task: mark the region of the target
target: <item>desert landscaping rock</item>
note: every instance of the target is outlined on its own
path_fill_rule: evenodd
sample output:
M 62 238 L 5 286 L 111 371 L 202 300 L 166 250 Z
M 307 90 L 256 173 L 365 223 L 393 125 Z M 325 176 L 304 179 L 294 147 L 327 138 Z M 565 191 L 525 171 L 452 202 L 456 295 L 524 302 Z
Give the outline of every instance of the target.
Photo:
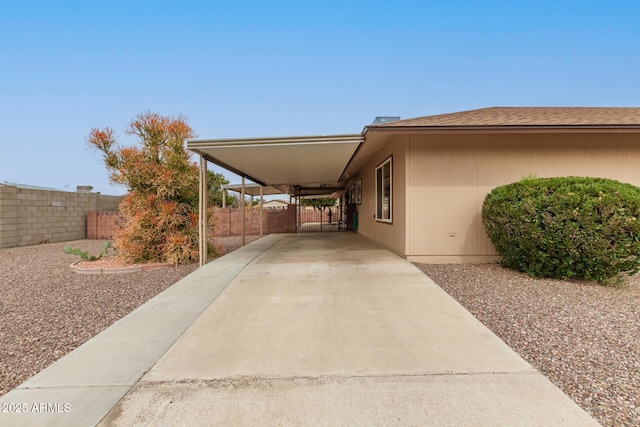
M 417 265 L 420 268 L 530 363 L 606 427 L 640 425 L 640 276 L 631 277 L 626 288 L 609 288 L 594 284 L 574 281 L 540 280 L 502 268 L 496 264 L 474 265 Z M 74 257 L 62 253 L 62 247 L 68 244 L 97 252 L 101 241 L 84 240 L 0 250 L 0 396 L 4 394 L 80 345 L 197 268 L 192 265 L 118 275 L 84 275 L 75 273 L 69 266 Z M 222 238 L 227 253 L 240 247 L 240 238 Z
M 82 274 L 121 274 L 155 270 L 170 268 L 174 265 L 166 263 L 130 264 L 126 264 L 116 257 L 105 257 L 94 261 L 77 261 L 71 264 L 70 268 L 77 273 Z
M 101 249 L 101 241 L 93 240 L 76 241 L 6 249 L 0 249 L 0 397 L 102 331 L 112 324 L 196 269 L 196 264 L 124 274 L 78 274 L 69 267 L 76 256 L 64 254 L 62 248 L 67 244 L 97 254 Z M 227 253 L 240 247 L 240 237 L 217 238 Z M 256 236 L 250 236 L 247 241 L 256 240 Z
M 503 268 L 497 264 L 469 265 L 437 265 L 415 264 L 423 271 L 524 358 L 528 362 L 541 372 L 604 426 L 640 426 L 640 275 L 630 277 L 625 288 L 613 288 L 585 282 L 535 279 L 523 274 Z

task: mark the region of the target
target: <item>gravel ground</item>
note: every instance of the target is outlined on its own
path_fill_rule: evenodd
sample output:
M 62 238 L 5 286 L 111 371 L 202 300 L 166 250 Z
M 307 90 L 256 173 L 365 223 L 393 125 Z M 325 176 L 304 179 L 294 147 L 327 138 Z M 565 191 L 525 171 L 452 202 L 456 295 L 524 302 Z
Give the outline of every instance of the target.
M 180 266 L 162 270 L 112 275 L 84 275 L 73 272 L 68 266 L 79 257 L 64 254 L 62 248 L 66 245 L 83 249 L 95 254 L 101 251 L 101 241 L 91 240 L 77 241 L 7 249 L 0 249 L 0 397 L 6 393 L 103 330 L 196 269 L 196 264 Z M 216 238 L 223 246 L 226 253 L 240 247 L 240 237 Z M 247 236 L 247 243 L 258 237 Z
M 535 279 L 523 274 L 503 268 L 497 264 L 467 265 L 437 265 L 415 264 L 534 367 L 540 371 L 604 426 L 640 426 L 640 275 L 632 276 L 624 288 L 605 287 L 588 282 Z
M 632 277 L 625 288 L 609 288 L 585 282 L 534 279 L 494 264 L 472 265 L 416 265 L 530 363 L 544 374 L 576 402 L 605 426 L 623 426 L 640 425 L 640 276 Z M 68 244 L 97 253 L 101 248 L 99 240 L 78 241 L 0 250 L 0 396 L 74 349 L 194 270 L 197 265 L 188 265 L 162 270 L 116 275 L 80 275 L 70 270 L 69 264 L 78 258 L 62 253 L 62 247 Z M 227 253 L 240 247 L 239 238 L 221 238 Z

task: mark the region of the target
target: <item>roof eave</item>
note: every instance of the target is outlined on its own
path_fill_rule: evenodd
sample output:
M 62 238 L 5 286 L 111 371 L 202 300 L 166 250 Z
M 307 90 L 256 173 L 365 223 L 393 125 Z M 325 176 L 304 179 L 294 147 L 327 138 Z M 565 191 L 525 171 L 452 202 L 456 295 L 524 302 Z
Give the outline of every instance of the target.
M 484 126 L 367 126 L 363 132 L 365 135 L 370 132 L 383 133 L 441 133 L 635 133 L 640 132 L 640 125 L 507 125 L 503 126 L 497 125 L 486 125 Z

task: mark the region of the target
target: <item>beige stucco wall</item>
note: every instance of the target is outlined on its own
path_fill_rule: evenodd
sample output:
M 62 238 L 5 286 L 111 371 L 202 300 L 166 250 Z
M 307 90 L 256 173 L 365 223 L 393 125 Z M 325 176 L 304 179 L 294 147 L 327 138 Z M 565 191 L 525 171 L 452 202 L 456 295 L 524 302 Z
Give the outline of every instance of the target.
M 539 177 L 575 176 L 607 177 L 640 186 L 640 135 L 636 134 L 469 134 L 447 135 L 406 135 L 397 139 L 396 143 L 406 155 L 406 166 L 403 164 L 401 175 L 406 175 L 406 241 L 405 254 L 409 260 L 421 262 L 482 262 L 497 259 L 495 251 L 486 234 L 480 217 L 482 204 L 487 193 L 497 186 L 517 181 L 531 173 Z M 394 208 L 404 202 L 394 195 Z M 394 180 L 397 166 L 394 162 Z M 364 176 L 373 175 L 367 171 Z
M 406 198 L 405 174 L 406 166 L 406 158 L 408 142 L 398 139 L 384 149 L 364 168 L 359 177 L 362 181 L 362 204 L 357 205 L 359 223 L 358 232 L 368 238 L 384 246 L 401 255 L 405 255 L 406 245 Z M 375 200 L 375 168 L 392 155 L 392 223 L 388 223 L 377 221 L 374 216 L 376 211 Z

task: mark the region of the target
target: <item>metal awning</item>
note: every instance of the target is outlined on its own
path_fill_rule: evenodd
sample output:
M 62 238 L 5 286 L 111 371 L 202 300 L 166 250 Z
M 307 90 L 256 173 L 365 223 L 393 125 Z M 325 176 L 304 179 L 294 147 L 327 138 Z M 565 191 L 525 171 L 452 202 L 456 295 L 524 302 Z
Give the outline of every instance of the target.
M 343 190 L 346 183 L 340 180 L 344 171 L 365 138 L 361 133 L 349 135 L 307 136 L 272 138 L 209 140 L 187 140 L 187 148 L 200 156 L 199 217 L 199 243 L 200 265 L 204 265 L 207 258 L 207 207 L 206 162 L 209 161 L 242 177 L 241 192 L 246 193 L 245 177 L 260 185 L 257 189 L 261 195 L 265 194 L 265 187 L 299 196 L 325 194 Z M 242 244 L 245 244 L 245 215 L 242 215 Z M 244 197 L 241 197 L 241 209 L 244 210 Z M 260 209 L 260 226 L 262 227 L 262 209 Z
M 262 186 L 259 184 L 251 183 L 247 183 L 244 187 L 244 194 L 251 196 L 269 195 L 282 194 L 289 194 L 287 186 L 283 189 L 272 186 Z M 243 186 L 240 184 L 226 184 L 221 186 L 221 190 L 231 191 L 239 193 L 243 192 Z
M 287 186 L 294 186 L 309 189 L 331 189 L 344 187 L 344 183 L 339 182 L 342 173 L 364 138 L 363 134 L 349 134 L 349 135 L 303 136 L 272 138 L 205 140 L 192 140 L 187 142 L 187 149 L 203 156 L 207 160 L 263 186 L 272 186 L 283 190 Z

